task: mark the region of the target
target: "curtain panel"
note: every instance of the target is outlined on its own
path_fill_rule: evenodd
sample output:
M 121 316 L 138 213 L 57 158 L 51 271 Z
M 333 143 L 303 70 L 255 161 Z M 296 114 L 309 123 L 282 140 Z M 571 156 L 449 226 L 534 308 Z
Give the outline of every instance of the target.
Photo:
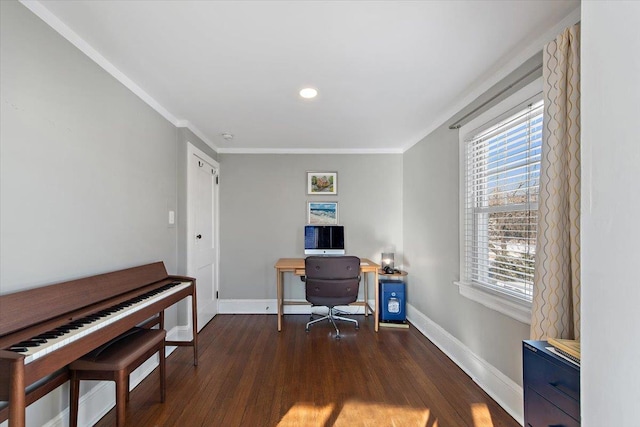
M 580 340 L 580 56 L 580 26 L 577 24 L 568 28 L 554 40 L 546 45 L 543 52 L 543 84 L 544 112 L 542 154 L 541 160 L 538 221 L 531 330 L 531 339 L 559 338 Z

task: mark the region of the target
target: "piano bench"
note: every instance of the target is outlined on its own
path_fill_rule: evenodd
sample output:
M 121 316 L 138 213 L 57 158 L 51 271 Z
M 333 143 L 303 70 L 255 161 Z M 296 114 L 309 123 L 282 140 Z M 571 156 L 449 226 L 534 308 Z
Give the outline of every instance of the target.
M 125 426 L 125 419 L 126 403 L 129 399 L 129 374 L 157 352 L 159 357 L 160 390 L 161 402 L 165 402 L 165 342 L 166 332 L 162 329 L 153 329 L 135 328 L 123 334 L 77 360 L 69 364 L 70 378 L 70 427 L 77 427 L 79 392 L 79 385 L 81 380 L 97 380 L 116 381 L 116 423 L 118 427 Z

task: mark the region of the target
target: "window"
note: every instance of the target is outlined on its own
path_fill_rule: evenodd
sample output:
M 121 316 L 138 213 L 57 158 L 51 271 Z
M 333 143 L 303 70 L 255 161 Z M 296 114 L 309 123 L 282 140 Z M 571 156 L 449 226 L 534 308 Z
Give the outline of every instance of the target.
M 461 167 L 464 171 L 461 186 L 462 195 L 461 230 L 461 255 L 462 261 L 460 290 L 462 294 L 522 321 L 530 322 L 530 305 L 533 293 L 533 280 L 536 239 L 538 198 L 543 117 L 543 103 L 538 95 L 487 125 L 467 133 L 461 141 Z

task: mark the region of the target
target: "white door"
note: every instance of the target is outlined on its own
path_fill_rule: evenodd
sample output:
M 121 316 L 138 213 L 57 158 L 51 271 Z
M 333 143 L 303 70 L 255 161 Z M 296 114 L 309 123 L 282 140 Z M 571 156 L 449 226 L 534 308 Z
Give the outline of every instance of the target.
M 188 236 L 188 255 L 189 275 L 196 278 L 198 332 L 217 314 L 218 247 L 217 226 L 218 206 L 218 172 L 219 168 L 218 163 L 190 145 L 189 156 L 188 204 L 189 214 L 189 221 L 187 229 Z

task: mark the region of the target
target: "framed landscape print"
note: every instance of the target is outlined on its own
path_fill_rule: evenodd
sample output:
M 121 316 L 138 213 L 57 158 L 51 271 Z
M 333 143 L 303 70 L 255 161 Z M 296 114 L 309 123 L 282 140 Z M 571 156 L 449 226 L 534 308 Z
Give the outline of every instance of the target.
M 338 224 L 338 202 L 307 202 L 307 223 L 313 225 L 334 225 Z
M 337 172 L 307 172 L 307 194 L 312 195 L 337 195 Z

